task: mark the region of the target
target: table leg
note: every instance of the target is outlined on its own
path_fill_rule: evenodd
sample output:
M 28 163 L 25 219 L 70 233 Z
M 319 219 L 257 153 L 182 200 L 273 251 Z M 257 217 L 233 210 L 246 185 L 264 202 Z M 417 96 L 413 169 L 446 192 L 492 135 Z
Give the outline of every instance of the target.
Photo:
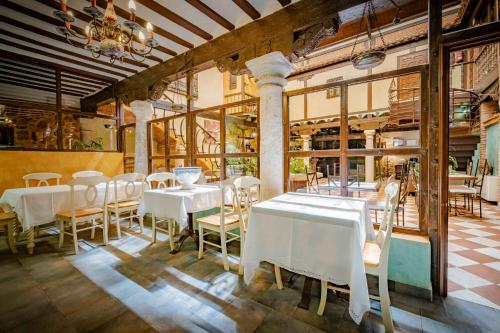
M 27 240 L 27 246 L 28 252 L 31 256 L 33 254 L 35 245 L 34 238 L 35 234 L 34 227 L 30 227 L 26 232 Z
M 188 213 L 188 224 L 187 228 L 184 229 L 184 232 L 176 243 L 175 249 L 170 252 L 171 254 L 175 254 L 179 252 L 184 242 L 187 238 L 192 237 L 195 242 L 197 251 L 199 247 L 199 243 L 198 234 L 194 231 L 193 224 L 193 213 Z
M 300 302 L 297 307 L 308 310 L 309 308 L 310 303 L 311 293 L 313 278 L 307 277 L 306 275 L 304 282 L 302 293 L 302 297 Z

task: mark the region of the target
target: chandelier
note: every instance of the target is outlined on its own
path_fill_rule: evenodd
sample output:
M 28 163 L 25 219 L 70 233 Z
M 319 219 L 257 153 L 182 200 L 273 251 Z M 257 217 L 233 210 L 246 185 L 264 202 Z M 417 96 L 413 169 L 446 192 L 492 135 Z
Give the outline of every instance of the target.
M 350 59 L 356 69 L 368 69 L 376 67 L 384 62 L 386 55 L 386 45 L 381 31 L 378 25 L 373 3 L 373 1 L 369 0 L 365 5 L 363 11 L 362 18 L 360 22 L 360 31 L 362 27 L 363 19 L 366 14 L 367 30 L 369 49 L 355 56 L 355 51 L 359 35 L 356 37 L 351 54 Z M 382 50 L 376 48 L 376 37 L 372 35 L 372 20 L 377 27 L 380 40 L 382 44 Z
M 101 55 L 110 57 L 110 62 L 114 63 L 117 58 L 122 62 L 124 57 L 128 57 L 141 62 L 147 57 L 158 44 L 153 37 L 153 26 L 148 21 L 144 30 L 135 20 L 136 5 L 133 0 L 129 1 L 128 6 L 130 13 L 130 18 L 122 23 L 126 30 L 118 23 L 112 0 L 107 0 L 107 5 L 104 13 L 96 7 L 96 0 L 90 0 L 90 6 L 82 8 L 84 12 L 93 18 L 85 26 L 85 35 L 80 34 L 72 28 L 72 24 L 75 20 L 74 15 L 67 7 L 67 0 L 60 0 L 60 10 L 53 11 L 54 16 L 64 21 L 65 25 L 57 27 L 57 31 L 66 37 L 67 42 L 73 46 L 80 47 L 79 43 L 75 43 L 72 39 L 78 39 L 85 40 L 84 48 L 90 51 L 94 58 L 99 58 Z M 138 42 L 138 47 L 135 47 L 133 42 L 135 35 Z

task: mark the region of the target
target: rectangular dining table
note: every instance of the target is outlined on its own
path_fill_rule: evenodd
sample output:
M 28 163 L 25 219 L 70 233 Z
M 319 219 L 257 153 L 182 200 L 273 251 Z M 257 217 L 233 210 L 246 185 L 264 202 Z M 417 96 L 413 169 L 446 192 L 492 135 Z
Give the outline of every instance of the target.
M 54 222 L 56 218 L 57 213 L 70 210 L 71 209 L 70 194 L 71 189 L 69 185 L 56 185 L 52 186 L 46 186 L 8 189 L 4 191 L 0 199 L 0 204 L 5 211 L 15 211 L 21 228 L 26 232 L 27 238 L 27 247 L 30 254 L 33 253 L 34 243 L 34 227 Z M 75 186 L 75 202 L 82 207 L 85 205 L 85 197 L 86 187 L 81 185 Z M 96 186 L 98 194 L 97 201 L 103 203 L 106 185 L 103 183 Z M 118 199 L 126 198 L 126 184 L 118 183 Z M 114 200 L 114 183 L 110 181 L 108 196 L 108 202 Z M 136 186 L 133 191 L 139 191 L 141 186 Z
M 175 220 L 184 231 L 180 238 L 176 243 L 175 249 L 170 252 L 173 254 L 179 252 L 185 240 L 190 237 L 193 238 L 197 247 L 199 246 L 197 234 L 193 227 L 193 213 L 204 211 L 221 206 L 221 191 L 219 186 L 211 185 L 196 185 L 194 189 L 184 190 L 179 186 L 160 189 L 146 190 L 143 195 L 138 212 L 142 216 L 149 213 L 154 215 L 159 218 L 166 219 L 166 218 Z
M 369 296 L 363 258 L 363 247 L 366 239 L 374 239 L 375 233 L 371 220 L 367 202 L 365 199 L 292 193 L 287 193 L 253 205 L 249 217 L 243 259 L 245 282 L 249 284 L 260 263 L 265 261 L 307 277 L 328 281 L 335 284 L 351 286 L 349 312 L 354 321 L 359 324 L 364 313 L 370 309 Z

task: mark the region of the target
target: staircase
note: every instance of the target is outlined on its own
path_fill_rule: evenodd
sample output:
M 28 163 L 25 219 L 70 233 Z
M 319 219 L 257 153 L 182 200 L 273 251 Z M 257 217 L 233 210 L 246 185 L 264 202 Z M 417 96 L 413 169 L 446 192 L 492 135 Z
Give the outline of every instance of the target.
M 467 163 L 469 160 L 473 160 L 474 154 L 478 154 L 479 148 L 480 136 L 478 135 L 469 134 L 469 135 L 450 137 L 449 142 L 449 155 L 455 157 L 458 163 L 458 171 L 466 171 Z

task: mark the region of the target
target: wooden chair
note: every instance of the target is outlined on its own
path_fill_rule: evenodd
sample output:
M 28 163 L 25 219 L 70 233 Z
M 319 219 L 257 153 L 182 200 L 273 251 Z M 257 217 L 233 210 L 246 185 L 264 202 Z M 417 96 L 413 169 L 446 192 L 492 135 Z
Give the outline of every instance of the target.
M 166 188 L 169 186 L 168 184 L 170 180 L 175 187 L 176 181 L 176 177 L 173 173 L 169 172 L 160 172 L 158 173 L 153 173 L 147 176 L 146 179 L 147 184 L 149 189 L 154 189 L 155 187 L 153 186 L 156 182 L 156 188 L 160 189 L 161 188 Z
M 14 233 L 15 233 L 16 214 L 13 212 L 4 212 L 0 210 L 0 227 L 4 229 L 4 233 L 6 237 L 9 247 L 13 254 L 17 253 L 15 237 Z
M 238 199 L 240 203 L 241 213 L 242 218 L 241 223 L 240 233 L 246 233 L 248 225 L 248 219 L 250 211 L 252 205 L 260 201 L 260 181 L 258 178 L 251 176 L 243 176 L 236 179 L 234 183 L 237 193 Z M 239 265 L 239 274 L 243 274 L 243 265 Z M 240 260 L 243 261 L 243 252 L 240 256 Z
M 99 176 L 103 176 L 103 173 L 99 171 L 87 170 L 83 171 L 79 171 L 72 174 L 72 178 L 76 179 L 77 178 L 88 177 Z
M 31 173 L 24 176 L 23 175 L 23 179 L 25 182 L 25 186 L 26 188 L 30 187 L 30 182 L 31 180 L 35 181 L 39 181 L 38 182 L 36 186 L 40 187 L 41 186 L 48 186 L 50 185 L 48 181 L 51 179 L 55 179 L 57 185 L 60 185 L 60 180 L 62 177 L 62 175 L 58 173 L 52 173 L 48 172 L 46 173 Z
M 227 255 L 227 243 L 235 240 L 240 239 L 240 263 L 239 272 L 242 271 L 242 267 L 241 258 L 243 255 L 245 232 L 241 230 L 243 221 L 241 205 L 235 184 L 235 178 L 223 180 L 220 184 L 220 188 L 221 202 L 220 213 L 204 217 L 197 219 L 199 226 L 199 251 L 198 258 L 201 259 L 204 251 L 204 244 L 208 244 L 220 248 L 222 252 L 222 258 L 225 271 L 229 271 L 229 265 Z M 204 239 L 203 237 L 211 233 L 219 234 L 221 241 L 219 245 Z M 225 202 L 225 194 L 231 190 L 231 201 L 232 205 L 226 209 Z M 240 227 L 240 236 L 230 231 Z M 232 237 L 228 239 L 226 234 Z M 205 233 L 205 230 L 209 231 Z
M 475 197 L 479 197 L 480 217 L 482 219 L 482 199 L 481 197 L 484 180 L 485 175 L 489 173 L 490 167 L 486 159 L 481 172 L 480 180 L 473 181 L 472 186 L 453 186 L 449 188 L 449 193 L 451 197 L 452 194 L 454 198 L 455 210 L 455 215 L 458 215 L 457 200 L 458 195 L 464 195 L 464 203 L 466 197 L 470 198 L 471 202 L 470 206 L 471 208 L 471 212 L 473 215 L 474 211 L 473 205 Z
M 78 247 L 77 233 L 86 230 L 92 230 L 91 237 L 93 239 L 95 235 L 95 227 L 103 228 L 103 234 L 104 244 L 108 243 L 107 212 L 107 202 L 109 186 L 109 178 L 104 176 L 87 176 L 73 179 L 68 185 L 70 185 L 70 204 L 71 210 L 58 213 L 55 218 L 60 224 L 59 248 L 63 246 L 64 238 L 65 234 L 72 236 L 74 244 L 75 254 L 79 254 Z M 86 186 L 84 196 L 85 204 L 83 207 L 75 201 L 75 186 Z M 105 182 L 105 191 L 103 200 L 99 200 L 99 195 L 97 185 Z M 71 227 L 71 232 L 65 232 L 65 226 L 67 222 Z M 90 225 L 79 229 L 76 227 L 85 223 L 90 223 Z M 97 220 L 101 220 L 102 224 L 96 224 Z
M 317 175 L 317 172 L 313 169 L 312 173 L 306 166 L 306 178 L 307 182 L 306 184 L 306 188 L 300 188 L 295 192 L 304 193 L 314 193 L 319 194 L 319 183 Z
M 113 202 L 107 205 L 108 214 L 109 214 L 108 220 L 110 224 L 116 222 L 117 234 L 119 240 L 121 237 L 121 230 L 120 221 L 129 220 L 129 228 L 132 227 L 133 218 L 138 218 L 141 234 L 144 228 L 143 221 L 143 217 L 137 213 L 140 204 L 140 200 L 143 194 L 146 176 L 140 173 L 127 173 L 125 174 L 119 175 L 112 178 L 114 185 L 114 198 Z M 118 196 L 118 185 L 124 185 L 124 197 L 120 199 Z
M 159 219 L 152 213 L 152 243 L 156 243 L 157 237 L 157 232 L 161 231 L 168 234 L 170 250 L 174 250 L 174 241 L 173 237 L 175 234 L 174 221 L 171 219 Z M 175 187 L 176 183 L 176 177 L 173 173 L 167 172 L 161 172 L 159 173 L 154 173 L 147 176 L 146 180 L 150 189 L 154 189 L 156 184 L 157 189 L 165 188 L 169 187 L 169 182 L 171 182 Z M 167 224 L 167 229 L 158 226 L 165 223 Z
M 379 296 L 374 296 L 370 295 L 370 298 L 380 301 L 383 320 L 386 332 L 393 332 L 394 330 L 390 308 L 390 300 L 388 288 L 388 263 L 391 238 L 396 206 L 398 201 L 398 183 L 391 182 L 384 188 L 385 196 L 385 204 L 384 215 L 375 241 L 366 241 L 363 254 L 365 270 L 367 274 L 378 276 L 379 282 Z M 329 285 L 327 281 L 321 280 L 321 295 L 320 304 L 318 308 L 317 314 L 321 316 L 325 308 L 328 289 L 345 292 L 350 292 L 346 289 Z

